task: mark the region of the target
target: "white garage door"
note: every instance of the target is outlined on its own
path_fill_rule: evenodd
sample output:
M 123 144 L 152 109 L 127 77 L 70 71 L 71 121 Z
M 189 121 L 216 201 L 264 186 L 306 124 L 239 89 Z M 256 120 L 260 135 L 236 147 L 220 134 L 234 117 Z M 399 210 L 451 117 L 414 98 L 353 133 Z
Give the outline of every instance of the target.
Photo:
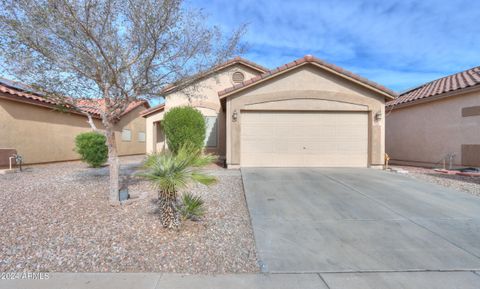
M 280 167 L 290 166 L 297 167 L 307 166 L 332 167 L 366 167 L 368 155 L 368 112 L 254 112 L 244 111 L 241 116 L 241 166 Z

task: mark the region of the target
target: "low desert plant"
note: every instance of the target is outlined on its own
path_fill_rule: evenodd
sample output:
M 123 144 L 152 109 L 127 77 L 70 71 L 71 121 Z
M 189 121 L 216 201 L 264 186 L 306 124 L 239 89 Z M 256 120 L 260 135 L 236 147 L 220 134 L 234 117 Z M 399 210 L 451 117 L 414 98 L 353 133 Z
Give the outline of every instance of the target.
M 196 221 L 204 215 L 206 211 L 205 209 L 204 202 L 202 198 L 191 193 L 187 192 L 187 193 L 182 194 L 181 201 L 180 213 L 184 221 L 188 219 Z
M 209 185 L 216 182 L 216 178 L 202 172 L 201 168 L 212 163 L 216 159 L 211 155 L 202 154 L 202 150 L 190 144 L 183 144 L 175 155 L 172 151 L 148 156 L 145 165 L 147 172 L 141 175 L 145 178 L 153 182 L 153 184 L 158 191 L 161 220 L 162 226 L 166 228 L 177 228 L 180 224 L 179 203 L 177 197 L 179 191 L 186 188 L 190 183 L 197 182 L 205 185 Z
M 164 129 L 168 147 L 172 152 L 177 153 L 182 146 L 188 143 L 199 149 L 203 148 L 205 139 L 206 129 L 205 119 L 199 110 L 188 106 L 176 107 L 166 113 L 162 122 L 163 128 Z
M 87 133 L 82 133 L 76 136 L 75 141 L 76 148 L 74 149 L 81 155 L 81 159 L 93 167 L 99 167 L 107 161 L 108 157 L 108 149 L 106 143 L 106 138 L 103 134 L 96 132 L 85 132 Z

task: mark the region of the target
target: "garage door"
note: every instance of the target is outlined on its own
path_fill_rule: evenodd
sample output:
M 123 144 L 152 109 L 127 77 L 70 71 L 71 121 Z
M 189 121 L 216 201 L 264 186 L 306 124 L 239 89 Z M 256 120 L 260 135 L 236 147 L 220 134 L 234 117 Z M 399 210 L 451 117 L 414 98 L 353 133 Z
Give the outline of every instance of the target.
M 299 167 L 303 166 L 344 167 L 367 167 L 368 149 L 368 112 L 256 112 L 244 111 L 241 115 L 241 166 L 246 167 L 250 166 L 281 167 L 288 166 Z

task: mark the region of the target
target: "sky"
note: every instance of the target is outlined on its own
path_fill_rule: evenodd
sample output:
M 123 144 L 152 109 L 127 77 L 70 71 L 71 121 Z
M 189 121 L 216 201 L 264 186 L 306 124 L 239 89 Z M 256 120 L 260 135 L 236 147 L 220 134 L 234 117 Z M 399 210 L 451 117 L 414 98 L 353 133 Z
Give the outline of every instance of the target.
M 227 34 L 243 24 L 249 25 L 243 39 L 248 48 L 243 57 L 270 68 L 274 68 L 309 54 L 342 67 L 383 85 L 398 92 L 404 91 L 435 79 L 480 65 L 480 0 L 297 0 L 293 1 L 281 0 L 187 0 L 186 5 L 195 8 L 201 8 L 208 16 L 208 23 L 219 26 Z

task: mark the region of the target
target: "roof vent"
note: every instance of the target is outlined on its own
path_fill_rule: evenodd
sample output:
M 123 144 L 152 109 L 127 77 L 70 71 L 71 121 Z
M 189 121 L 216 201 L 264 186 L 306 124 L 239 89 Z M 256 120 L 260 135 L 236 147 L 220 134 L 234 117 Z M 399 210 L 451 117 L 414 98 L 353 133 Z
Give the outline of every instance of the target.
M 240 83 L 244 81 L 245 77 L 243 73 L 238 71 L 236 72 L 234 72 L 232 76 L 232 81 L 235 83 Z

